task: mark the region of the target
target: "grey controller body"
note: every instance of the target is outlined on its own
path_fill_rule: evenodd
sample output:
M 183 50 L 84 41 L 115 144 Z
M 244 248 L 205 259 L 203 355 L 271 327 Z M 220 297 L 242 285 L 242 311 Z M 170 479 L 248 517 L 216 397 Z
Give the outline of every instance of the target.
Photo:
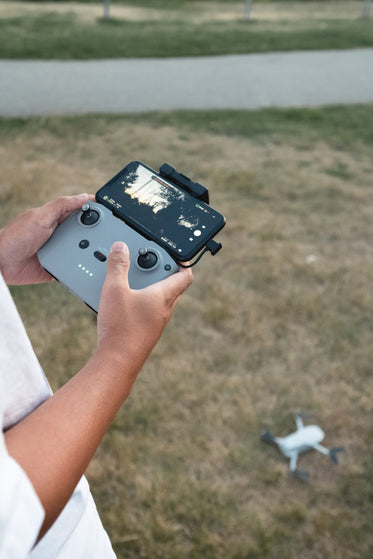
M 62 223 L 38 252 L 38 258 L 41 264 L 49 273 L 94 310 L 98 311 L 102 288 L 106 277 L 107 267 L 107 261 L 112 244 L 116 241 L 123 241 L 127 244 L 130 254 L 129 285 L 134 289 L 140 289 L 161 280 L 178 271 L 178 267 L 176 263 L 165 250 L 155 243 L 148 240 L 118 218 L 113 215 L 111 211 L 101 204 L 89 201 L 82 209 L 75 212 Z

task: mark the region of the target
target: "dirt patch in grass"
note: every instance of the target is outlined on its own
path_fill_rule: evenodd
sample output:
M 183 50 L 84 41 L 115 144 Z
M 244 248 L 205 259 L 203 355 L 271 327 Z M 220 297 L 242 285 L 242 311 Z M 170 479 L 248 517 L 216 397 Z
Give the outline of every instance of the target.
M 77 119 L 42 119 L 9 124 L 0 138 L 1 187 L 0 225 L 24 209 L 63 194 L 96 190 L 131 159 L 139 159 L 156 168 L 166 160 L 210 187 L 212 204 L 227 216 L 227 225 L 219 237 L 224 249 L 214 258 L 206 256 L 195 271 L 195 282 L 183 298 L 169 326 L 141 374 L 131 396 L 115 420 L 88 472 L 98 505 L 119 557 L 225 558 L 266 557 L 287 558 L 367 558 L 373 542 L 367 518 L 371 517 L 371 364 L 373 360 L 373 313 L 371 247 L 373 215 L 371 146 L 352 141 L 347 150 L 339 148 L 320 133 L 319 141 L 307 140 L 307 135 L 294 136 L 273 131 L 260 139 L 197 131 L 189 125 L 156 124 L 156 119 L 90 117 Z M 40 360 L 55 389 L 66 381 L 87 359 L 95 345 L 95 317 L 61 286 L 50 285 L 13 290 Z M 314 421 L 326 431 L 325 446 L 346 446 L 337 468 L 318 452 L 301 457 L 300 467 L 311 472 L 308 486 L 289 477 L 286 460 L 259 440 L 262 427 L 282 436 L 294 430 L 293 412 L 301 409 L 314 411 Z M 260 117 L 269 131 L 269 115 Z M 240 120 L 254 118 L 243 112 Z

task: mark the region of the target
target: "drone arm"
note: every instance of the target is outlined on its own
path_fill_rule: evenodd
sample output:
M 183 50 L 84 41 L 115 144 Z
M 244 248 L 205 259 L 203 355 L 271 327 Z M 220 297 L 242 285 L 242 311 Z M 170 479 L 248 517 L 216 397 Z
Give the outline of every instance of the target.
M 314 448 L 324 454 L 329 456 L 333 463 L 338 464 L 338 460 L 337 455 L 338 452 L 344 452 L 344 447 L 336 447 L 329 450 L 322 446 L 323 445 L 315 444 Z
M 291 454 L 290 459 L 290 471 L 293 476 L 300 479 L 304 481 L 308 481 L 309 476 L 308 472 L 302 470 L 298 470 L 297 467 L 298 454 L 299 453 L 295 452 Z
M 302 429 L 304 426 L 302 419 L 301 414 L 297 413 L 296 415 L 295 413 L 295 419 L 296 425 L 298 430 Z
M 329 449 L 328 449 L 323 446 L 319 444 L 315 444 L 313 448 L 317 450 L 323 454 L 325 455 L 329 455 L 330 453 Z
M 290 471 L 292 472 L 296 471 L 298 457 L 298 453 L 293 453 L 290 457 Z

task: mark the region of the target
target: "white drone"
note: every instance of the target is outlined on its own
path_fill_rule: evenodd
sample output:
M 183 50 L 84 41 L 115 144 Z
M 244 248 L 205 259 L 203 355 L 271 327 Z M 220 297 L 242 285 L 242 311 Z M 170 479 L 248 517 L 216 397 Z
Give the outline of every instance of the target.
M 323 440 L 325 435 L 321 428 L 316 425 L 312 425 L 304 426 L 302 419 L 310 414 L 295 413 L 295 418 L 297 430 L 286 437 L 274 437 L 270 432 L 263 432 L 261 436 L 261 440 L 268 443 L 276 445 L 281 452 L 290 460 L 290 471 L 294 476 L 307 482 L 309 476 L 308 472 L 297 469 L 297 461 L 300 453 L 314 449 L 325 455 L 329 456 L 333 463 L 338 464 L 337 453 L 344 451 L 344 447 L 337 447 L 330 449 L 326 448 L 319 443 Z

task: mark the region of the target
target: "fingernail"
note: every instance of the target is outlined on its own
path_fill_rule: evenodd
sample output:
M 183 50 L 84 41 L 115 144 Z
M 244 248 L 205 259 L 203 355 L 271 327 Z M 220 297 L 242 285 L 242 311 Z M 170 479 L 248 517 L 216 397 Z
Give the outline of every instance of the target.
M 83 193 L 75 196 L 77 197 L 75 198 L 79 199 L 83 199 L 87 198 L 88 194 L 87 193 Z
M 115 252 L 120 251 L 127 253 L 128 252 L 128 248 L 124 243 L 120 241 L 115 241 L 111 248 L 111 252 Z

